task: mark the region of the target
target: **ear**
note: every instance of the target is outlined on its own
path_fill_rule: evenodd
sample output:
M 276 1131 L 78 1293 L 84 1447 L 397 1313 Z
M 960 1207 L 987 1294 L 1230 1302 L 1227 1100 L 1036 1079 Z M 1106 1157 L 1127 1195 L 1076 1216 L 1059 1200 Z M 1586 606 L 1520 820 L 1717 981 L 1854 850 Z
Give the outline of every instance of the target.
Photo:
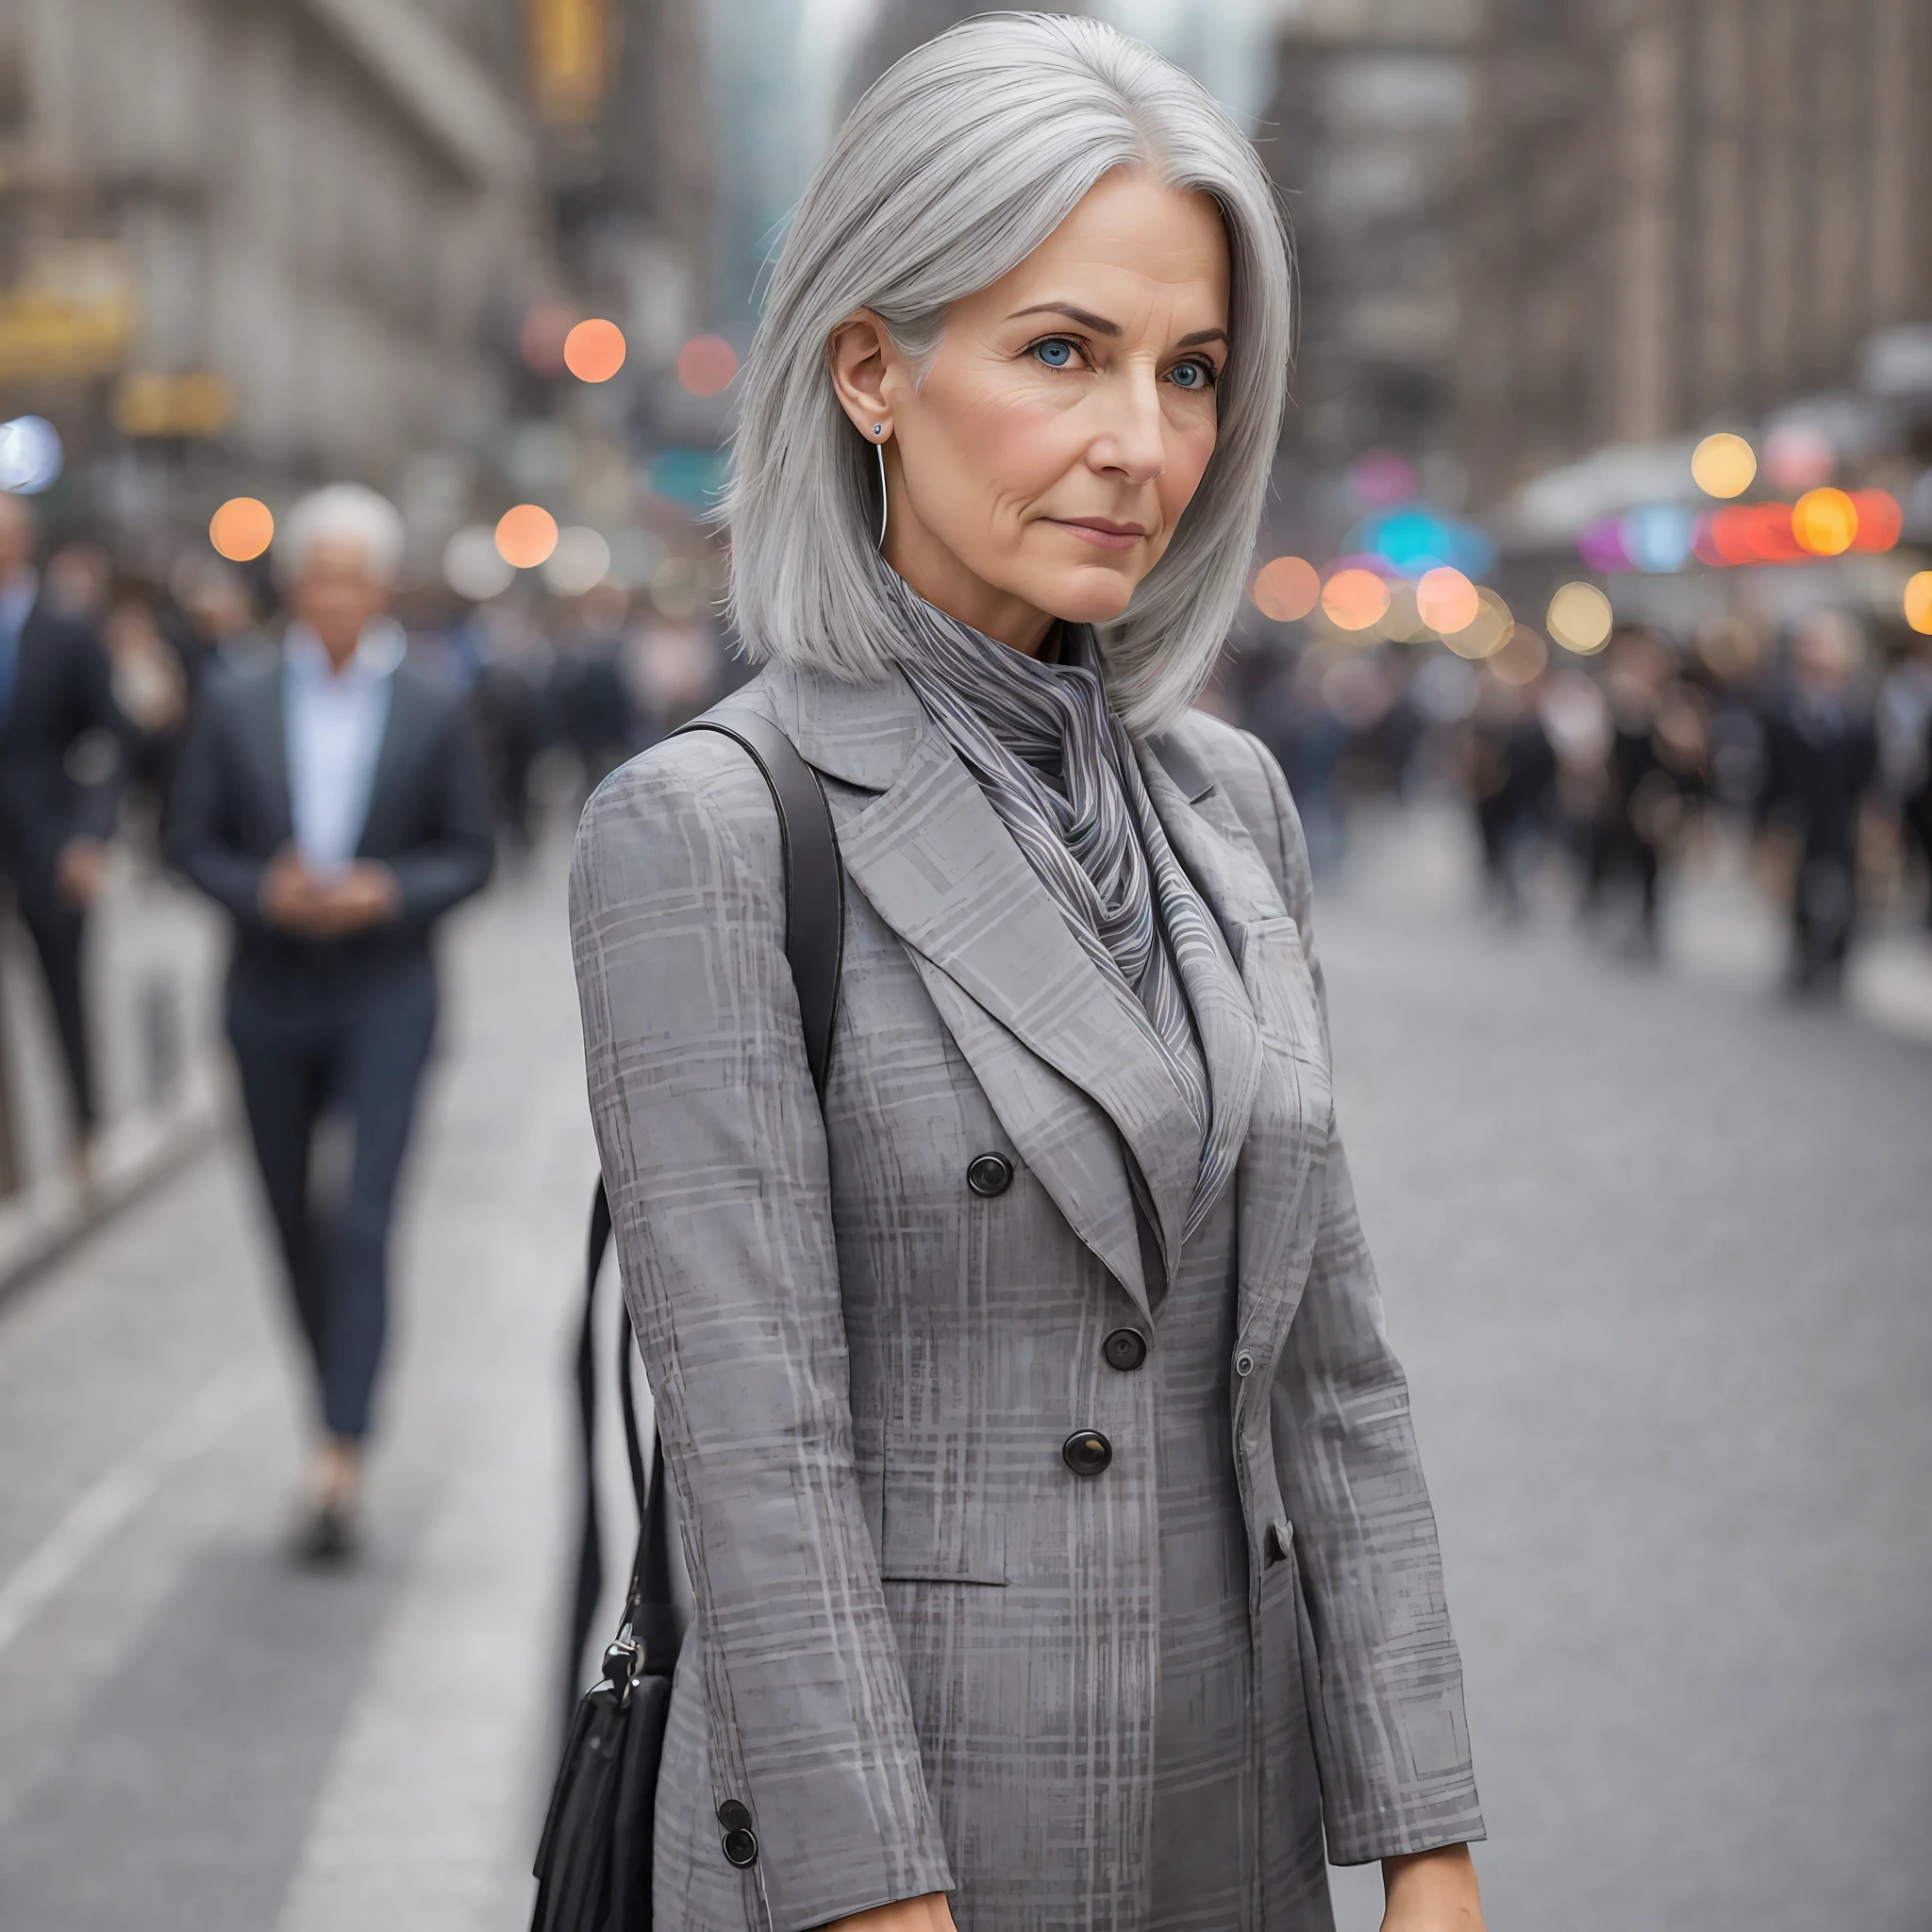
M 833 330 L 827 345 L 827 360 L 833 385 L 842 408 L 868 442 L 881 443 L 892 434 L 892 412 L 887 398 L 899 359 L 884 324 L 872 310 L 860 308 Z

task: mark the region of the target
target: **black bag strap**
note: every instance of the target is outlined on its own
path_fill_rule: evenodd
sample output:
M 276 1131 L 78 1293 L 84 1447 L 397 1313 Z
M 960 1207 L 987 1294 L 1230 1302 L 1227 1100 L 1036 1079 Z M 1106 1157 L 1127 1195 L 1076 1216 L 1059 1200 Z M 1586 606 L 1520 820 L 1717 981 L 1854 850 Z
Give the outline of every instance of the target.
M 724 718 L 707 715 L 681 728 L 681 732 L 711 731 L 731 739 L 752 758 L 772 794 L 780 831 L 786 909 L 785 950 L 798 994 L 807 1061 L 822 1106 L 825 1091 L 842 965 L 844 879 L 833 823 L 822 783 L 782 729 L 757 713 L 737 711 Z M 634 1343 L 628 1313 L 620 1295 L 619 1377 L 626 1455 L 641 1527 L 623 1622 L 642 1641 L 646 1670 L 666 1674 L 675 1663 L 677 1646 L 661 1444 L 655 1433 L 647 1475 L 632 1396 Z M 609 1199 L 600 1177 L 592 1204 L 588 1239 L 584 1315 L 577 1354 L 576 1375 L 584 1462 L 583 1526 L 567 1668 L 566 1710 L 575 1704 L 583 1651 L 603 1583 L 593 1461 L 596 1408 L 594 1325 L 595 1287 L 612 1230 Z

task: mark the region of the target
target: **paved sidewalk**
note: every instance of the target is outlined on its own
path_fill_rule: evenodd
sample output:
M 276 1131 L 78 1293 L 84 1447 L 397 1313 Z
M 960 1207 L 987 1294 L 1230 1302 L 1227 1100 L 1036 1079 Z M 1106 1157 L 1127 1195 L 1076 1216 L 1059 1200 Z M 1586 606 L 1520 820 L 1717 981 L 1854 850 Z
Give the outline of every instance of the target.
M 444 1042 L 406 1217 L 397 1344 L 382 1406 L 388 1425 L 372 1487 L 373 1559 L 357 1575 L 320 1581 L 291 1574 L 278 1557 L 298 1467 L 291 1356 L 250 1175 L 233 1138 L 26 1290 L 0 1318 L 0 1924 L 50 1932 L 265 1932 L 265 1927 L 460 1932 L 520 1926 L 557 1697 L 556 1614 L 568 1516 L 565 1408 L 575 1269 L 592 1166 L 556 867 L 466 914 L 455 940 Z

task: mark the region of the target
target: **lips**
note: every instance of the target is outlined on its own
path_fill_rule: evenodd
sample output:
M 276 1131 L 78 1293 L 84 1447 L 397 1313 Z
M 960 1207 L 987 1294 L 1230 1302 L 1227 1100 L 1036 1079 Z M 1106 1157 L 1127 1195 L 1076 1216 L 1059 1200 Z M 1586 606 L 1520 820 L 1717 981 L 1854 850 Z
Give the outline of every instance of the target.
M 1103 518 L 1052 519 L 1058 525 L 1083 540 L 1102 548 L 1120 551 L 1131 549 L 1149 534 L 1140 525 L 1116 522 Z

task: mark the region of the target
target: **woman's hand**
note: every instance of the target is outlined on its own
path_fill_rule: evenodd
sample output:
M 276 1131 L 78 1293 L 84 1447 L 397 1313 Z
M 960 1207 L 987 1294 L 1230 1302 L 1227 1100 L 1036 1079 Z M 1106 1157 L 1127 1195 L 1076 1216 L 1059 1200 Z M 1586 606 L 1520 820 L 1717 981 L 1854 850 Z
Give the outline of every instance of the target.
M 1467 1845 L 1459 1844 L 1428 1852 L 1383 1860 L 1386 1906 L 1381 1932 L 1485 1932 L 1474 1868 Z
M 956 1932 L 947 1894 L 936 1893 L 874 1908 L 832 1923 L 824 1932 Z

